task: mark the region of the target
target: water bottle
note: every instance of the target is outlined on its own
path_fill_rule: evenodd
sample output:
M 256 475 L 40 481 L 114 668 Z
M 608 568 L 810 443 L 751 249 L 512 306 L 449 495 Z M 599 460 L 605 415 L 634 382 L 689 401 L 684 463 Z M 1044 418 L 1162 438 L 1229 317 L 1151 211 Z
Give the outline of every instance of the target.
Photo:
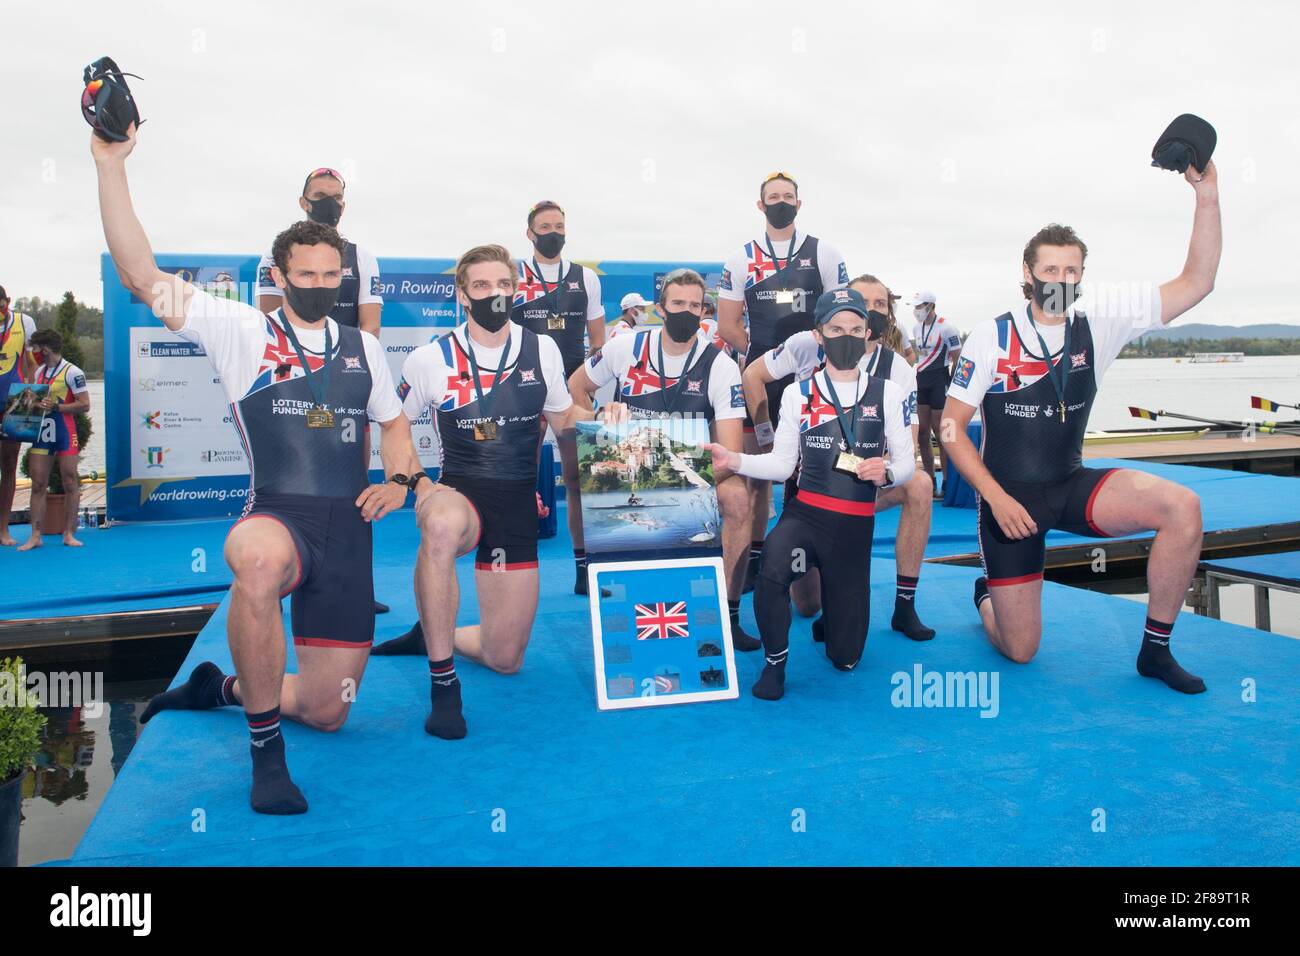
M 99 526 L 99 520 L 98 509 L 94 507 L 89 509 L 89 519 L 88 526 L 92 529 L 97 529 Z
M 78 531 L 84 529 L 86 525 L 86 508 L 80 508 L 78 515 L 78 526 L 77 524 Z

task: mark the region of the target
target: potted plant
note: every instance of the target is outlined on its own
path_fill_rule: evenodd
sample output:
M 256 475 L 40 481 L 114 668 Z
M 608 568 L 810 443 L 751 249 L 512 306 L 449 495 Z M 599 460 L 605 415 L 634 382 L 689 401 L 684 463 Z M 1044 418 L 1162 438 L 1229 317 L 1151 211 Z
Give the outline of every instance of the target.
M 66 527 L 65 494 L 60 470 L 55 462 L 50 469 L 45 514 L 41 530 L 43 534 L 53 535 L 62 534 Z M 83 455 L 93 431 L 89 414 L 80 413 L 74 416 L 79 447 Z M 24 476 L 30 478 L 29 459 L 31 453 L 30 448 L 24 453 L 20 468 Z
M 27 698 L 25 673 L 21 658 L 6 658 L 0 661 L 0 867 L 17 866 L 22 784 L 41 746 L 41 731 L 46 722 L 46 717 L 37 711 L 36 700 Z

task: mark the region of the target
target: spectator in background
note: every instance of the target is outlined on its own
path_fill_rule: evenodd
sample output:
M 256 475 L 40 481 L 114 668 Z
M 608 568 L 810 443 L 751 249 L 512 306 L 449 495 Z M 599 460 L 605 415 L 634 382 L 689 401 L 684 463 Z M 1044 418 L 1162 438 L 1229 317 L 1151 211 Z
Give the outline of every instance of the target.
M 32 317 L 11 310 L 9 298 L 5 289 L 0 286 L 0 410 L 7 405 L 11 384 L 31 382 L 35 363 L 30 351 L 31 337 L 37 332 Z M 16 475 L 21 444 L 16 441 L 1 440 L 0 445 L 0 546 L 13 546 L 17 542 L 9 535 L 8 526 L 15 493 Z M 0 425 L 3 421 L 3 412 L 0 411 Z
M 645 323 L 647 303 L 639 293 L 633 292 L 624 296 L 620 302 L 621 314 L 618 320 L 609 326 L 606 335 L 607 339 L 632 330 Z
M 343 257 L 343 276 L 338 301 L 328 316 L 339 324 L 360 329 L 378 338 L 380 331 L 383 300 L 381 294 L 382 285 L 376 258 L 364 248 L 346 239 Z M 298 203 L 310 220 L 336 227 L 346 206 L 344 198 L 345 184 L 340 173 L 330 168 L 318 168 L 307 176 Z M 269 250 L 259 263 L 257 296 L 259 309 L 266 314 L 280 308 L 283 294 L 271 278 L 272 258 Z
M 36 332 L 30 340 L 40 362 L 34 378 L 34 384 L 49 386 L 39 406 L 48 417 L 41 430 L 41 438 L 31 446 L 28 468 L 31 480 L 31 536 L 17 551 L 27 551 L 40 547 L 50 471 L 57 458 L 64 489 L 66 514 L 63 544 L 79 548 L 82 544 L 74 535 L 78 520 L 80 493 L 78 465 L 80 448 L 74 416 L 90 409 L 90 397 L 84 372 L 62 357 L 63 338 L 57 331 L 47 329 Z

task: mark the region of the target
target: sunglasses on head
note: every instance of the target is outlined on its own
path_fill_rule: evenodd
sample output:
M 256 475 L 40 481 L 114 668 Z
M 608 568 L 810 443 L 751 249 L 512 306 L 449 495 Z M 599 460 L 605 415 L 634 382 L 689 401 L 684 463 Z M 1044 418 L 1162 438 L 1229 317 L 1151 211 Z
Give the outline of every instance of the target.
M 342 188 L 346 188 L 345 182 L 342 176 L 337 170 L 327 167 L 321 167 L 310 172 L 304 181 L 303 191 L 305 195 L 307 187 L 312 179 L 322 176 L 328 176 L 337 180 Z
M 770 172 L 760 185 L 764 187 L 770 182 L 777 179 L 788 180 L 798 188 L 797 180 L 789 172 L 783 171 Z

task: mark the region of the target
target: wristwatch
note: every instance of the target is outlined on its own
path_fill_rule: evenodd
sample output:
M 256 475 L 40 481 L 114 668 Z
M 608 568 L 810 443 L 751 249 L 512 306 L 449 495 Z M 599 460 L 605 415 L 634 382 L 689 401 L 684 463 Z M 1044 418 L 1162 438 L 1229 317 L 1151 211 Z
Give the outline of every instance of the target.
M 400 473 L 394 473 L 388 480 L 408 488 L 408 490 L 414 491 L 420 478 L 430 478 L 425 471 L 421 471 L 409 477 Z
M 894 483 L 894 476 L 889 466 L 886 466 L 885 471 L 885 484 L 891 487 Z

